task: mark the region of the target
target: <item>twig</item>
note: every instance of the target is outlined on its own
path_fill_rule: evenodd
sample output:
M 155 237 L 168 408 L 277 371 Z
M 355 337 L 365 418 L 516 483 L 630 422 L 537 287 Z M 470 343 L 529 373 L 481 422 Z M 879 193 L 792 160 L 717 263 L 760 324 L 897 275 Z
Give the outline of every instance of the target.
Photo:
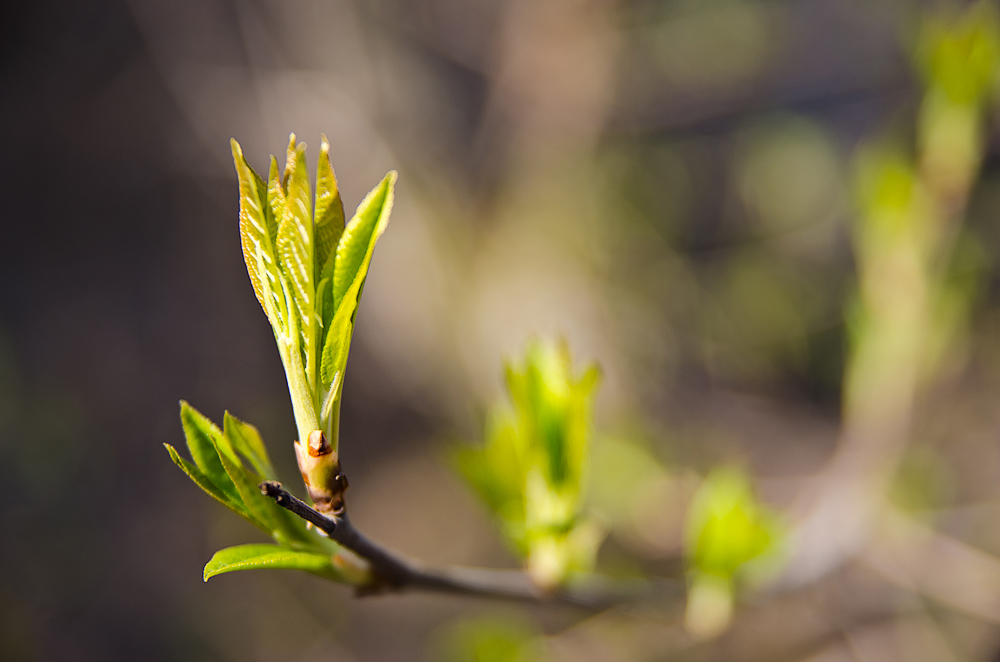
M 539 590 L 524 572 L 461 567 L 432 570 L 420 567 L 391 553 L 370 540 L 353 527 L 346 513 L 331 517 L 317 511 L 287 491 L 276 481 L 264 481 L 259 486 L 263 494 L 274 499 L 277 504 L 309 522 L 336 542 L 367 560 L 371 565 L 375 578 L 372 584 L 358 587 L 359 596 L 393 591 L 420 590 L 537 603 L 559 603 L 594 610 L 605 609 L 619 604 L 657 597 L 679 596 L 683 593 L 675 583 L 665 582 L 661 585 L 644 582 L 629 584 L 616 583 L 596 577 L 570 591 L 547 593 Z
M 922 594 L 956 610 L 993 624 L 1000 624 L 1000 560 L 995 556 L 932 528 L 892 508 L 887 508 L 876 536 L 860 558 L 891 582 L 905 589 Z

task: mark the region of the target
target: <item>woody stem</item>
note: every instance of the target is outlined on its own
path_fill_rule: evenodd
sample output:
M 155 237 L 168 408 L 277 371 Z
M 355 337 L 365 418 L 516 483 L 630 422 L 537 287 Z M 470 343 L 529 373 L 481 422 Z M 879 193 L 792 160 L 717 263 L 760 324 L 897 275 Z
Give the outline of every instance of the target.
M 618 604 L 654 597 L 662 600 L 664 593 L 682 596 L 682 588 L 673 583 L 653 584 L 642 582 L 633 585 L 617 584 L 595 577 L 571 590 L 555 593 L 547 593 L 540 591 L 522 571 L 451 567 L 433 570 L 421 567 L 396 555 L 370 540 L 353 527 L 345 512 L 331 517 L 317 511 L 287 491 L 277 481 L 264 481 L 260 486 L 262 493 L 274 499 L 276 503 L 312 524 L 333 540 L 367 560 L 371 565 L 375 578 L 371 584 L 358 587 L 358 595 L 365 595 L 412 590 L 420 590 L 535 603 L 556 603 L 594 610 L 604 609 Z

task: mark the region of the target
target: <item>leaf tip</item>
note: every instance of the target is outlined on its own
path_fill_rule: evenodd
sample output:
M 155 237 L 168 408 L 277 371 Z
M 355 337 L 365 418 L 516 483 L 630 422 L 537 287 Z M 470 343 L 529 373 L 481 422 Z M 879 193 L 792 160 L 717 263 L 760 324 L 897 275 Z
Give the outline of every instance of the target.
M 382 185 L 386 191 L 386 196 L 392 197 L 395 184 L 398 178 L 398 171 L 394 170 L 389 170 L 383 178 Z

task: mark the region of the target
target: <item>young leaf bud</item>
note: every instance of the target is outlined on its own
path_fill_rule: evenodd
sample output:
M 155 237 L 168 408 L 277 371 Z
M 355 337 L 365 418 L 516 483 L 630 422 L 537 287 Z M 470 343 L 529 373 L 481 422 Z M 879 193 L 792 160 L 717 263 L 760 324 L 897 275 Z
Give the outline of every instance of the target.
M 318 511 L 328 514 L 339 514 L 344 508 L 344 492 L 347 487 L 346 477 L 341 474 L 338 456 L 322 431 L 314 430 L 309 435 L 305 445 L 297 440 L 294 445 L 298 464 L 309 495 Z

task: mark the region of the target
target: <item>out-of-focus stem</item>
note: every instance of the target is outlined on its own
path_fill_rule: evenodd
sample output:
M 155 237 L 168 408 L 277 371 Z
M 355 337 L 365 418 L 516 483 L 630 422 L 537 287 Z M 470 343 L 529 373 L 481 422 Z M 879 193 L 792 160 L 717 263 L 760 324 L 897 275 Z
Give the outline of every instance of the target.
M 935 306 L 945 280 L 971 188 L 981 164 L 985 91 L 957 95 L 955 91 L 975 90 L 980 81 L 969 67 L 935 68 L 935 57 L 956 57 L 955 45 L 968 37 L 968 24 L 958 21 L 928 44 L 927 86 L 918 117 L 915 165 L 896 158 L 867 174 L 878 182 L 864 181 L 861 186 L 873 189 L 854 231 L 859 291 L 859 314 L 855 324 L 843 388 L 843 426 L 837 450 L 809 498 L 796 533 L 795 552 L 785 577 L 789 583 L 809 582 L 863 549 L 883 508 L 889 485 L 910 439 L 915 410 L 924 381 L 932 375 L 930 341 L 936 325 Z M 977 29 L 994 30 L 987 12 Z M 941 72 L 968 79 L 950 79 Z M 973 20 L 973 8 L 963 21 Z

